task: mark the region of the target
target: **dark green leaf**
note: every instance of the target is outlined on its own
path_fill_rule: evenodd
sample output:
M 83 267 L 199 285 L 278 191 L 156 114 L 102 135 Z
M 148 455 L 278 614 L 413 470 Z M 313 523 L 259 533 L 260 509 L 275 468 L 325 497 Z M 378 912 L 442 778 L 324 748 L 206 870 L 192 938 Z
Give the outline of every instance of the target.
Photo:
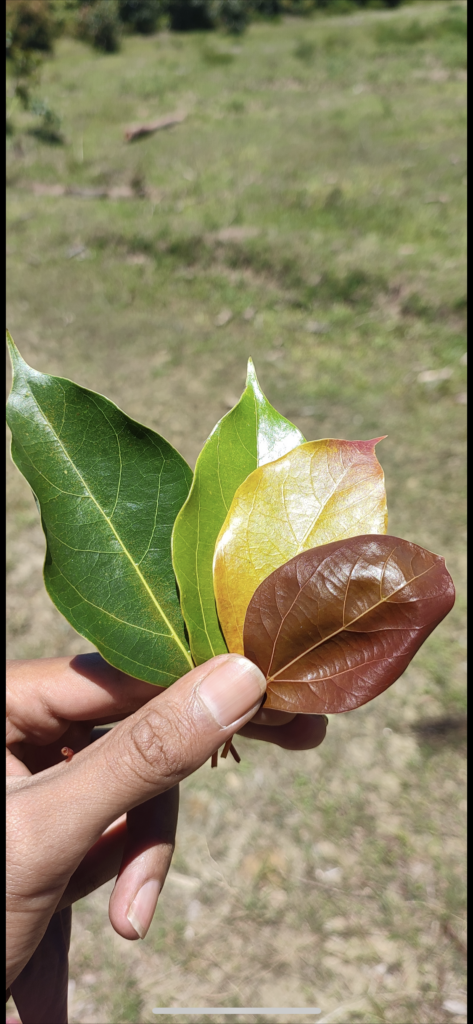
M 227 648 L 219 624 L 215 605 L 212 566 L 216 539 L 225 520 L 236 490 L 253 470 L 286 454 L 305 441 L 300 431 L 272 407 L 261 391 L 251 359 L 249 359 L 246 389 L 237 405 L 218 422 L 199 455 L 190 494 L 175 523 L 172 544 L 174 569 L 179 585 L 182 609 L 189 635 L 193 658 L 197 665 L 217 654 L 226 652 Z
M 6 414 L 12 433 L 12 458 L 28 481 L 39 503 L 47 544 L 44 578 L 48 593 L 59 610 L 79 633 L 95 644 L 105 659 L 117 668 L 151 683 L 167 686 L 192 668 L 171 560 L 171 533 L 176 516 L 188 494 L 193 474 L 178 452 L 159 435 L 129 418 L 107 399 L 66 379 L 42 374 L 27 366 L 8 335 L 14 376 Z

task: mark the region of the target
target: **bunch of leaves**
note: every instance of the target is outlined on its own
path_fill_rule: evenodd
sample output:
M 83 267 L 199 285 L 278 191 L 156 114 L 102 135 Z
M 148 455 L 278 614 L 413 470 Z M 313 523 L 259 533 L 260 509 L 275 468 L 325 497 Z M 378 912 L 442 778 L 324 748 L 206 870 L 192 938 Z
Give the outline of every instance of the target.
M 169 19 L 169 26 L 172 31 L 199 31 L 213 29 L 215 25 L 214 17 L 211 0 L 166 0 L 166 9 Z
M 48 0 L 6 0 L 7 57 L 11 50 L 50 52 L 52 51 L 57 29 L 53 10 Z
M 177 451 L 158 434 L 131 419 L 107 399 L 68 380 L 39 373 L 25 363 L 8 334 L 14 377 L 6 412 L 12 435 L 12 458 L 33 489 L 46 538 L 45 583 L 53 602 L 78 632 L 89 639 L 112 665 L 151 683 L 168 686 L 193 666 L 225 651 L 242 652 L 259 666 L 267 678 L 267 707 L 305 713 L 342 712 L 361 706 L 395 682 L 420 646 L 454 604 L 454 585 L 441 557 L 400 538 L 387 536 L 387 513 L 384 476 L 374 450 L 381 438 L 354 441 L 329 439 L 306 442 L 299 430 L 270 405 L 260 388 L 251 359 L 245 389 L 238 403 L 218 422 L 199 455 L 194 474 Z
M 405 0 L 248 0 L 251 11 L 258 16 L 272 18 L 284 15 L 299 16 L 306 17 L 316 13 L 327 15 L 336 15 L 350 13 L 361 7 L 370 9 L 393 8 L 400 6 Z
M 24 50 L 11 45 L 8 50 L 9 39 L 7 36 L 7 55 L 12 84 L 11 90 L 7 91 L 7 100 L 13 101 L 17 100 L 23 110 L 29 110 L 32 102 L 34 92 L 38 87 L 40 82 L 42 66 L 42 56 L 32 50 Z
M 131 31 L 146 35 L 156 31 L 160 17 L 164 10 L 164 5 L 163 0 L 119 0 L 118 5 L 118 13 L 121 21 Z
M 47 99 L 41 98 L 38 94 L 43 63 L 43 55 L 34 48 L 23 48 L 13 44 L 11 34 L 7 34 L 7 59 L 9 75 L 12 85 L 7 91 L 7 133 L 13 133 L 14 127 L 12 112 L 16 103 L 25 111 L 29 112 L 39 119 L 28 131 L 44 142 L 56 144 L 64 143 L 64 139 L 61 128 L 61 118 L 51 107 Z
M 104 53 L 114 53 L 119 51 L 121 44 L 121 25 L 117 0 L 90 0 L 92 1 L 81 5 L 77 13 L 76 33 L 79 38 L 89 43 L 96 49 Z
M 33 114 L 39 118 L 39 123 L 30 129 L 30 134 L 32 134 L 42 141 L 51 144 L 64 144 L 64 139 L 61 117 L 51 107 L 47 99 L 37 98 L 32 101 L 29 108 Z
M 248 25 L 250 14 L 250 6 L 246 0 L 213 0 L 214 17 L 218 26 L 231 35 L 240 35 L 244 33 Z

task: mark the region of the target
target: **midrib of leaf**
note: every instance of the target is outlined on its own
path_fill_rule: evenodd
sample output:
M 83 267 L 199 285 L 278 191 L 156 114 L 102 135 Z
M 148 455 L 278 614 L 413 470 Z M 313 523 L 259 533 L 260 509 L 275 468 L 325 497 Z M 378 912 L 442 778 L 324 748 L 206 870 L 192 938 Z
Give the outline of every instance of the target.
M 228 510 L 227 503 L 226 503 L 223 491 L 222 482 L 220 472 L 220 449 L 221 433 L 220 431 L 217 440 L 217 475 L 222 501 L 227 514 Z M 200 489 L 199 491 L 199 519 L 200 517 Z
M 32 397 L 41 415 L 64 452 L 66 458 L 78 477 L 88 495 L 104 518 L 126 556 L 129 560 L 143 586 L 149 595 L 159 614 L 169 630 L 170 635 L 181 650 L 191 668 L 194 668 L 192 660 L 170 622 L 142 573 L 126 547 L 105 511 L 96 499 L 54 428 L 39 404 L 35 395 L 31 390 Z M 120 456 L 120 466 L 123 464 Z
M 269 682 L 274 681 L 281 673 L 286 671 L 299 660 L 349 627 L 353 625 L 367 614 L 388 601 L 399 592 L 414 581 L 420 578 L 434 567 L 431 565 L 421 573 L 413 577 L 391 592 L 387 597 L 383 598 L 358 615 L 348 623 L 344 623 L 330 634 L 308 648 L 281 668 L 274 676 L 266 676 Z M 303 590 L 311 581 L 313 574 L 299 591 L 291 606 L 281 622 L 278 632 L 273 645 L 271 660 L 272 662 L 277 641 L 283 623 L 287 618 Z
M 209 645 L 212 651 L 212 655 L 215 656 L 215 651 L 207 627 L 207 620 L 202 599 L 199 569 L 198 556 L 200 537 L 200 486 L 199 489 L 199 508 L 197 518 L 197 540 L 196 545 L 195 568 L 198 595 L 202 618 L 205 628 L 205 634 L 209 643 Z
M 354 464 L 353 462 L 344 467 L 343 471 L 337 481 L 334 481 L 333 489 L 324 501 L 311 526 L 309 526 L 303 538 L 300 543 L 297 554 L 301 553 L 305 548 L 304 546 L 307 540 L 327 506 L 336 492 L 347 473 L 352 467 Z M 354 507 L 360 503 L 359 500 L 345 507 L 344 512 L 347 508 Z M 328 464 L 328 459 L 326 455 L 326 466 L 330 476 L 331 474 Z M 312 475 L 311 477 L 313 493 L 315 497 L 315 493 L 313 486 Z M 376 440 L 381 440 L 386 439 L 383 437 Z
M 350 468 L 352 464 L 349 466 L 345 466 L 341 475 L 334 483 L 333 489 L 324 501 L 311 525 L 307 529 L 305 534 L 300 543 L 296 554 L 300 553 L 305 549 L 304 546 L 309 536 L 314 529 L 318 521 L 323 514 L 324 510 L 339 487 L 341 482 Z M 312 476 L 311 474 L 312 490 L 315 498 L 315 493 Z M 328 465 L 328 458 L 326 458 L 327 469 L 330 475 L 331 475 Z M 357 502 L 353 504 L 360 504 Z
M 159 633 L 146 627 L 140 626 L 122 619 L 100 606 L 83 597 L 83 596 L 75 585 L 70 582 L 57 564 L 56 570 L 66 582 L 78 595 L 86 604 L 93 608 L 95 608 L 103 614 L 128 627 L 134 629 L 144 632 L 150 633 L 151 636 L 162 636 L 167 637 L 169 634 Z M 168 675 L 173 679 L 177 678 L 175 674 L 160 668 L 160 670 L 163 674 Z M 137 661 L 136 658 L 132 658 L 133 661 L 145 668 L 153 667 Z M 121 653 L 110 646 L 109 642 L 105 646 L 116 654 Z M 53 533 L 49 529 L 47 533 Z M 80 549 L 71 549 L 75 551 Z M 57 539 L 56 535 L 52 534 Z
M 208 631 L 207 624 L 207 617 L 203 603 L 200 582 L 199 563 L 198 556 L 200 536 L 200 515 L 201 505 L 199 496 L 199 508 L 197 518 L 197 537 L 195 563 L 195 570 L 200 608 L 206 636 L 213 655 L 215 655 L 215 649 Z M 219 431 L 217 442 L 217 476 L 222 502 L 227 514 L 229 510 L 226 502 L 223 490 L 220 469 L 220 453 L 221 431 Z M 258 425 L 259 423 L 257 405 L 256 400 L 254 395 L 252 395 L 255 413 L 255 444 L 257 452 Z M 241 440 L 237 425 L 235 428 L 238 438 L 249 455 L 253 454 Z

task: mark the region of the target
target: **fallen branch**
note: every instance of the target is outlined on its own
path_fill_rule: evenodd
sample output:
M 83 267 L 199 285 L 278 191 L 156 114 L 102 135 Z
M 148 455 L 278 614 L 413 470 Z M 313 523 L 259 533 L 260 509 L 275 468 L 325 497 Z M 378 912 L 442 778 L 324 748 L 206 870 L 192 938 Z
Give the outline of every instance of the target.
M 131 127 L 125 131 L 125 137 L 128 142 L 162 129 L 169 128 L 183 122 L 186 118 L 187 114 L 176 114 L 172 115 L 168 115 L 150 123 Z

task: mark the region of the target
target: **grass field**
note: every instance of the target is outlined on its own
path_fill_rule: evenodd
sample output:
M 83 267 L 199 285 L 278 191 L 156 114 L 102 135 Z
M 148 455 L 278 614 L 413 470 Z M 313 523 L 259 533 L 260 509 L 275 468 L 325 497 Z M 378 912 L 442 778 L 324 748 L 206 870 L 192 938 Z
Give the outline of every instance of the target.
M 14 132 L 7 137 L 8 326 L 25 359 L 40 370 L 63 375 L 103 393 L 175 444 L 192 465 L 207 435 L 243 389 L 247 356 L 251 354 L 267 397 L 310 438 L 388 436 L 377 449 L 388 483 L 389 531 L 444 555 L 457 589 L 457 604 L 396 684 L 373 703 L 348 715 L 332 716 L 326 741 L 318 751 L 293 754 L 241 740 L 242 765 L 200 770 L 182 788 L 182 811 L 175 860 L 147 940 L 132 945 L 113 933 L 106 914 L 110 885 L 78 904 L 72 927 L 70 1024 L 285 1020 L 281 1015 L 238 1015 L 238 1006 L 321 1007 L 320 1015 L 292 1019 L 344 1024 L 464 1024 L 465 995 L 465 447 L 466 375 L 465 332 L 465 4 L 436 1 L 385 13 L 255 25 L 238 41 L 213 33 L 128 38 L 120 54 L 102 57 L 72 39 L 62 39 L 44 69 L 40 92 L 63 119 L 64 145 L 48 145 L 33 134 L 35 119 L 11 106 Z M 8 462 L 8 654 L 11 658 L 71 654 L 92 649 L 60 617 L 45 594 L 41 573 L 45 543 L 29 488 Z M 177 111 L 187 115 L 182 124 L 132 143 L 124 141 L 125 128 Z M 154 1016 L 153 1006 L 235 1006 L 233 1016 Z

